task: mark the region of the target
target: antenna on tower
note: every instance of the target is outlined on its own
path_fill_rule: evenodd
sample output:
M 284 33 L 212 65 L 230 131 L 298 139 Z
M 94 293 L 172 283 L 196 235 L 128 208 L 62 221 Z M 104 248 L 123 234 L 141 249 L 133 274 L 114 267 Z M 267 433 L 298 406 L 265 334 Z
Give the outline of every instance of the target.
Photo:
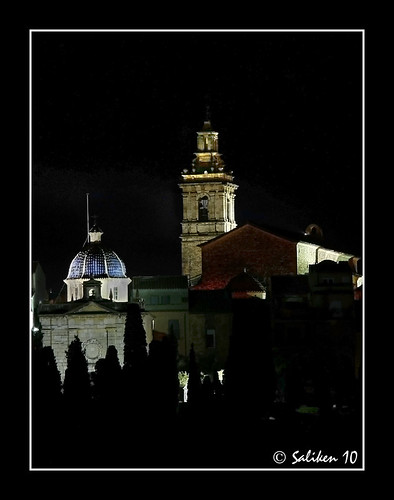
M 89 193 L 86 193 L 86 200 L 87 218 L 87 243 L 89 240 Z
M 210 107 L 208 103 L 206 106 L 206 120 L 204 121 L 210 121 L 211 118 Z

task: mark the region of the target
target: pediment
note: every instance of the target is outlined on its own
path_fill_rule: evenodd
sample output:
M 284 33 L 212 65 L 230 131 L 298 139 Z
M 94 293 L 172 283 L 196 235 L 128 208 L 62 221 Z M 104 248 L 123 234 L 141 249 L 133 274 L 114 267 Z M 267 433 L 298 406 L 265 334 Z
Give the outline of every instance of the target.
M 81 304 L 69 312 L 68 314 L 74 314 L 95 313 L 114 313 L 115 311 L 111 308 L 107 306 L 100 302 L 93 301 L 89 301 L 82 304 Z

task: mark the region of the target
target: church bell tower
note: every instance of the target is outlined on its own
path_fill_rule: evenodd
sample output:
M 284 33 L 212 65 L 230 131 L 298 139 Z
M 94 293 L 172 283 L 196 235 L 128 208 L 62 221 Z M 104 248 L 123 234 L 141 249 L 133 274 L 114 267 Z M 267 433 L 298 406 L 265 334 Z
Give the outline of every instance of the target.
M 233 181 L 232 171 L 228 171 L 218 151 L 218 132 L 213 131 L 208 113 L 201 131 L 197 132 L 197 151 L 189 169 L 185 168 L 182 173 L 182 181 L 179 185 L 182 191 L 183 203 L 183 212 L 181 240 L 182 262 L 182 274 L 189 275 L 190 279 L 195 279 L 202 274 L 201 251 L 200 245 L 235 228 L 236 227 L 234 206 L 235 192 L 238 187 Z

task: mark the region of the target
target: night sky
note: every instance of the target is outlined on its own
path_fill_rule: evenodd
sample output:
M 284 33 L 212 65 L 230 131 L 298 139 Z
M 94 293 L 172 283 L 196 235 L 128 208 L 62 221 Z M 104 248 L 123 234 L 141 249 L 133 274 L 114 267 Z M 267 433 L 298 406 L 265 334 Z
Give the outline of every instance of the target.
M 32 32 L 32 85 L 31 258 L 39 261 L 46 275 L 48 287 L 59 293 L 73 257 L 80 251 L 86 238 L 86 193 L 89 193 L 90 216 L 97 215 L 97 222 L 104 232 L 102 243 L 114 250 L 125 263 L 128 275 L 181 274 L 180 237 L 183 200 L 178 185 L 182 169 L 190 167 L 196 148 L 196 132 L 201 130 L 208 104 L 213 128 L 219 133 L 219 151 L 238 186 L 235 208 L 237 225 L 250 221 L 264 226 L 301 232 L 311 223 L 319 224 L 326 238 L 325 247 L 361 255 L 363 235 L 362 174 L 362 34 L 358 32 L 67 32 Z

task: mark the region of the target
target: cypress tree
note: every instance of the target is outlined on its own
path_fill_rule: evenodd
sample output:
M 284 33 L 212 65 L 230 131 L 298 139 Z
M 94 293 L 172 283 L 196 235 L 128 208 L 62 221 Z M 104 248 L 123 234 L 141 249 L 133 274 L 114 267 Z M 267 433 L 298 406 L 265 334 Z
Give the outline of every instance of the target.
M 128 304 L 124 335 L 124 354 L 123 377 L 123 389 L 124 393 L 123 398 L 125 418 L 144 419 L 145 408 L 147 395 L 146 393 L 147 361 L 148 357 L 147 350 L 146 333 L 144 329 L 140 308 L 138 304 L 132 303 Z
M 127 308 L 127 312 L 124 335 L 124 367 L 129 368 L 142 365 L 144 364 L 147 358 L 147 350 L 146 333 L 143 326 L 143 323 L 139 305 L 134 303 L 130 303 Z
M 103 403 L 107 403 L 108 401 L 117 402 L 120 396 L 120 392 L 122 371 L 118 357 L 117 349 L 113 344 L 107 347 L 106 357 L 98 360 L 95 366 L 94 379 L 94 383 L 95 391 L 94 389 L 95 399 Z
M 65 400 L 67 404 L 76 405 L 82 405 L 82 407 L 86 407 L 90 399 L 91 392 L 90 389 L 90 379 L 88 371 L 88 366 L 84 351 L 82 348 L 82 344 L 78 336 L 75 336 L 68 349 L 66 352 L 67 362 L 63 387 Z

